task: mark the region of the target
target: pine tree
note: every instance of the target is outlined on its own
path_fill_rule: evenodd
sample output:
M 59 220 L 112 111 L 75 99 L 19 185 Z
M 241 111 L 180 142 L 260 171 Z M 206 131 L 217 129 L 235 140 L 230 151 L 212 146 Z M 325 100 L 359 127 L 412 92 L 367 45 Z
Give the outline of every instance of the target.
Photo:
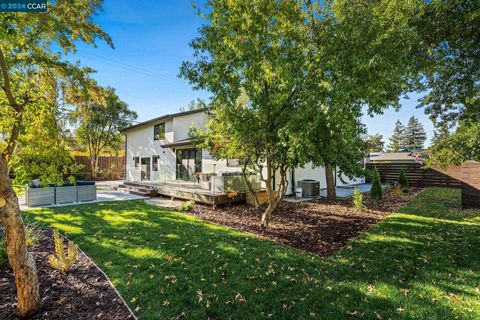
M 401 188 L 403 192 L 408 192 L 409 188 L 409 185 L 408 180 L 405 173 L 403 169 L 401 169 L 398 180 L 399 185 Z
M 415 116 L 411 116 L 409 120 L 408 124 L 404 132 L 404 143 L 407 150 L 422 149 L 427 138 L 426 133 L 423 126 Z
M 434 131 L 434 135 L 432 140 L 432 144 L 434 144 L 450 136 L 449 127 L 447 123 L 445 122 L 443 122 L 436 126 L 436 130 Z
M 381 184 L 380 175 L 376 167 L 373 172 L 372 182 L 372 186 L 370 192 L 370 198 L 372 201 L 376 201 L 381 200 L 383 196 L 383 192 Z
M 404 136 L 405 128 L 402 123 L 398 119 L 397 121 L 394 130 L 393 134 L 390 138 L 390 142 L 388 146 L 388 150 L 392 152 L 397 152 L 402 151 L 405 149 L 404 142 Z

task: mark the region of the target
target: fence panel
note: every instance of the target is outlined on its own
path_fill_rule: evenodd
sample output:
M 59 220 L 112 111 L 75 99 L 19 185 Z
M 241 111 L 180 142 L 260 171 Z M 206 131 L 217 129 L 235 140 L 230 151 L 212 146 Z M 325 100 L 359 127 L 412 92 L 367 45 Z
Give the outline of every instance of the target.
M 366 166 L 367 170 L 372 170 L 376 167 L 380 175 L 381 181 L 385 183 L 393 183 L 397 182 L 401 170 L 403 169 L 411 186 L 426 187 L 442 187 L 461 188 L 461 180 L 459 179 L 461 175 L 461 166 L 451 166 L 444 170 L 439 168 L 430 168 L 424 169 L 421 164 L 413 163 L 367 163 Z M 369 178 L 367 181 L 371 181 Z
M 458 166 L 450 166 L 445 169 L 437 168 L 432 168 L 424 169 L 421 164 L 411 163 L 402 164 L 390 163 L 368 163 L 365 167 L 369 170 L 376 168 L 379 172 L 382 183 L 393 183 L 397 182 L 400 171 L 403 169 L 411 186 L 428 187 L 438 187 L 461 188 L 462 192 L 462 206 L 465 208 L 480 208 L 480 162 L 468 161 Z M 368 177 L 366 181 L 372 181 Z
M 117 180 L 124 179 L 125 157 L 120 157 L 100 156 L 98 160 L 98 168 L 100 172 L 97 176 L 96 180 Z M 92 172 L 93 172 L 89 156 L 75 156 L 75 162 L 83 166 L 79 173 L 79 174 L 88 178 L 92 180 Z
M 480 208 L 480 162 L 465 162 L 462 166 L 462 186 L 461 184 L 462 192 L 462 207 L 467 208 Z

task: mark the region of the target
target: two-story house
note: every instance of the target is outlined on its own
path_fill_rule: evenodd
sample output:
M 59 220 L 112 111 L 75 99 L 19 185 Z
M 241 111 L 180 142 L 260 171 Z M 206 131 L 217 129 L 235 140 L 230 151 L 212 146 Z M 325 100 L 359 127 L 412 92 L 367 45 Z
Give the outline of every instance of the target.
M 237 159 L 214 159 L 207 150 L 199 150 L 195 148 L 189 135 L 191 126 L 200 129 L 204 128 L 207 120 L 207 115 L 205 110 L 200 109 L 161 116 L 123 129 L 126 136 L 126 155 L 125 180 L 135 182 L 145 181 L 155 183 L 160 183 L 176 181 L 193 181 L 196 173 L 212 174 L 220 176 L 226 173 L 241 172 Z M 293 193 L 298 181 L 306 179 L 319 180 L 321 189 L 326 187 L 325 172 L 324 167 L 314 167 L 311 163 L 290 171 L 288 177 L 290 187 L 287 194 Z M 344 183 L 337 179 L 337 185 L 352 184 L 363 182 L 363 179 L 348 180 Z

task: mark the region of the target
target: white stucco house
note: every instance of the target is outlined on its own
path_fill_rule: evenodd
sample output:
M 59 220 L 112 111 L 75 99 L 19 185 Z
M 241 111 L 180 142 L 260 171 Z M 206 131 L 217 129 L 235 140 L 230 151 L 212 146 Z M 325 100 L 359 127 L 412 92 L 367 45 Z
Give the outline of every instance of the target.
M 163 183 L 175 181 L 193 181 L 196 174 L 200 173 L 219 176 L 236 173 L 240 174 L 241 170 L 236 159 L 214 159 L 207 150 L 199 150 L 195 148 L 189 136 L 189 130 L 193 126 L 199 129 L 204 128 L 207 120 L 207 114 L 205 110 L 200 109 L 161 116 L 144 122 L 133 125 L 123 130 L 126 137 L 126 150 L 125 181 L 140 182 Z M 288 173 L 289 187 L 287 194 L 291 194 L 298 184 L 298 180 L 311 179 L 320 181 L 320 188 L 326 188 L 325 171 L 323 167 L 315 167 L 310 163 L 303 167 L 296 168 Z M 356 179 L 350 180 L 344 177 L 345 183 L 338 179 L 336 185 L 340 186 L 352 184 L 363 183 L 364 179 Z M 276 178 L 277 184 L 280 178 Z

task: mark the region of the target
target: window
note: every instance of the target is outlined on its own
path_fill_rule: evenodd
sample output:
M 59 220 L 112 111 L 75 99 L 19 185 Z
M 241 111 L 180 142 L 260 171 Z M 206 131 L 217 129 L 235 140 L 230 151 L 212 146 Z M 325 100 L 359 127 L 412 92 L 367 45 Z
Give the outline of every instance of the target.
M 161 123 L 154 126 L 154 140 L 161 140 L 165 139 L 165 123 Z
M 227 159 L 227 167 L 238 167 L 240 164 L 238 159 Z
M 155 156 L 152 156 L 152 171 L 158 171 L 159 157 L 161 156 L 157 155 L 153 155 Z
M 139 167 L 140 158 L 138 157 L 134 157 L 134 163 L 135 169 L 138 169 Z

